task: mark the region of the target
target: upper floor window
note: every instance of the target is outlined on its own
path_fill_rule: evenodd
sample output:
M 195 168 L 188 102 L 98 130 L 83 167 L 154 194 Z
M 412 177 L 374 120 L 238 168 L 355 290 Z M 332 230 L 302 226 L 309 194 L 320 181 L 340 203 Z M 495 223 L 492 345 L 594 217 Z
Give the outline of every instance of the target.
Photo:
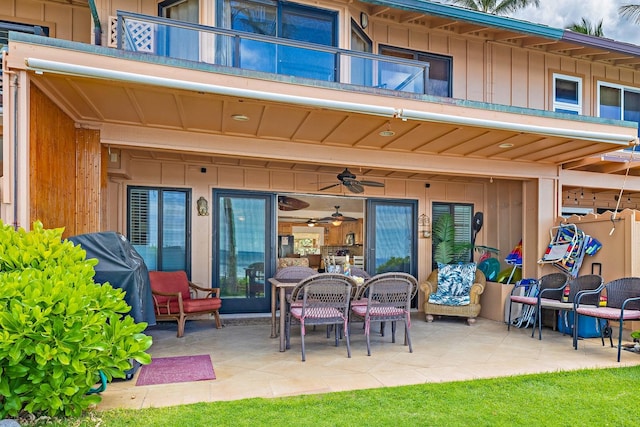
M 221 27 L 263 35 L 329 46 L 337 47 L 337 12 L 289 2 L 268 0 L 223 0 L 221 13 L 218 14 Z M 240 42 L 240 49 L 236 66 L 243 68 L 329 81 L 335 81 L 335 59 L 333 54 L 300 47 L 242 38 Z
M 452 97 L 452 58 L 445 56 L 399 48 L 381 45 L 379 54 L 383 55 L 428 63 L 428 75 L 424 75 L 422 69 L 411 65 L 388 63 L 381 63 L 380 68 L 381 77 L 380 80 L 389 83 L 386 88 L 396 90 L 409 91 L 415 93 L 424 93 L 428 95 L 447 97 Z
M 351 83 L 366 86 L 372 86 L 373 82 L 372 60 L 355 56 L 351 60 Z M 351 50 L 359 52 L 372 53 L 372 48 L 373 44 L 371 40 L 353 19 L 351 22 Z
M 13 31 L 44 36 L 49 36 L 49 29 L 50 28 L 36 25 L 30 25 L 26 24 L 0 20 L 0 48 L 8 43 L 8 35 L 9 31 Z
M 598 117 L 637 122 L 636 123 L 640 124 L 640 89 L 636 88 L 627 87 L 620 85 L 602 82 L 598 82 Z
M 553 76 L 553 111 L 563 113 L 581 115 L 583 110 L 582 101 L 582 78 L 558 74 L 554 73 Z

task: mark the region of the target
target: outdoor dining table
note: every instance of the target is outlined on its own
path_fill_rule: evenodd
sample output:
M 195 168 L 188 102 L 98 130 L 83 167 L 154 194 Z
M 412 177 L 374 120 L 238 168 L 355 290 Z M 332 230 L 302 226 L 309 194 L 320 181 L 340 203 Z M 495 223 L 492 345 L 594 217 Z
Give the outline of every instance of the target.
M 276 324 L 276 310 L 277 312 L 276 296 L 280 306 L 279 327 L 279 334 L 280 342 L 279 351 L 282 352 L 286 351 L 285 344 L 285 333 L 284 335 L 286 316 L 286 296 L 287 290 L 291 291 L 303 279 L 285 279 L 269 278 L 268 280 L 271 285 L 271 338 L 275 338 L 278 336 L 278 332 Z M 357 286 L 361 286 L 364 281 L 365 280 L 361 279 Z
M 276 293 L 278 293 L 278 300 L 281 312 L 279 319 L 280 345 L 279 349 L 281 353 L 285 351 L 285 333 L 284 335 L 286 314 L 284 311 L 286 308 L 286 293 L 287 289 L 292 290 L 300 281 L 300 279 L 284 279 L 270 278 L 269 281 L 271 285 L 271 338 L 275 338 L 278 334 L 276 326 L 276 313 L 277 309 L 276 298 Z

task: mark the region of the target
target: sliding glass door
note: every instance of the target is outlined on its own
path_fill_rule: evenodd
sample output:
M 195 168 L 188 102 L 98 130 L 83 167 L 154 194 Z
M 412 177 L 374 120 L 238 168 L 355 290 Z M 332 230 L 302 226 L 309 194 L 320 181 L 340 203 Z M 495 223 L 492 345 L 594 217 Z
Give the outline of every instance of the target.
M 223 304 L 221 312 L 228 313 L 268 312 L 270 307 L 270 287 L 266 279 L 272 276 L 272 261 L 275 256 L 272 252 L 275 245 L 273 232 L 275 225 L 275 195 L 264 193 L 220 190 L 214 190 L 213 195 L 214 204 L 213 245 L 213 283 L 220 287 Z
M 417 201 L 410 200 L 368 199 L 366 216 L 367 242 L 366 264 L 370 274 L 375 274 L 387 272 L 405 272 L 417 276 Z

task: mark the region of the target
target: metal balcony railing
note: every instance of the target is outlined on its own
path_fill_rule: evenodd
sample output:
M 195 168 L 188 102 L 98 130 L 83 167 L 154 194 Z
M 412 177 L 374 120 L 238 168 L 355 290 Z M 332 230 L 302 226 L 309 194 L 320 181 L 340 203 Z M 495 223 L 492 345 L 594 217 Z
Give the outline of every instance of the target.
M 332 47 L 251 33 L 201 25 L 127 12 L 118 11 L 114 33 L 117 49 L 148 53 L 167 57 L 304 78 L 422 94 L 427 93 L 429 74 L 429 63 L 336 48 Z

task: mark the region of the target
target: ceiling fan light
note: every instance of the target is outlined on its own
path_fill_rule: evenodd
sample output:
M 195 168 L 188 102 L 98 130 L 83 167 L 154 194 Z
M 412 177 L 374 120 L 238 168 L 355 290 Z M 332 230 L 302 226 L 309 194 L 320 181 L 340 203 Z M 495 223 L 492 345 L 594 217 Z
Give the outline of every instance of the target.
M 306 223 L 308 227 L 315 227 L 315 221 L 311 220 L 308 220 Z
M 334 220 L 330 223 L 332 223 L 332 225 L 336 226 L 340 226 L 342 223 L 342 221 L 340 220 Z

